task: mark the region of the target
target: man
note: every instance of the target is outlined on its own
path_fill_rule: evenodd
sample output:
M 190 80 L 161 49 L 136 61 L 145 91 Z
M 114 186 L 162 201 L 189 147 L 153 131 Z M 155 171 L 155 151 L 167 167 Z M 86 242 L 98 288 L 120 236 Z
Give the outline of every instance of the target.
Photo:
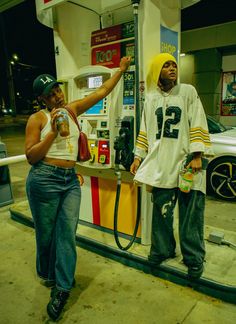
M 179 233 L 180 245 L 184 263 L 188 268 L 188 274 L 190 278 L 195 279 L 200 277 L 203 271 L 203 264 L 205 255 L 204 238 L 203 234 L 204 224 L 205 190 L 205 171 L 202 167 L 202 156 L 211 152 L 207 122 L 201 102 L 196 90 L 192 85 L 182 84 L 177 84 L 177 63 L 175 58 L 166 52 L 153 57 L 147 77 L 147 94 L 143 111 L 141 125 L 135 148 L 135 157 L 130 169 L 131 173 L 135 175 L 134 181 L 145 184 L 152 188 L 153 211 L 151 245 L 149 260 L 154 266 L 169 258 L 175 257 L 176 242 L 173 231 L 173 214 L 177 199 L 179 206 Z M 191 169 L 194 175 L 192 190 L 188 193 L 181 192 L 178 187 L 180 170 L 183 165 L 187 170 Z

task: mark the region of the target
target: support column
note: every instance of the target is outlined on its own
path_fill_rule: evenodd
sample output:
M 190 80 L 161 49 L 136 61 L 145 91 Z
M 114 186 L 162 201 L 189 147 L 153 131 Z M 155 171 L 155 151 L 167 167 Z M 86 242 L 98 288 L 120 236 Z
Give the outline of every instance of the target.
M 222 57 L 220 52 L 216 49 L 207 49 L 194 53 L 195 69 L 194 67 L 193 83 L 197 90 L 201 99 L 206 113 L 217 118 L 218 120 L 220 113 L 220 109 L 221 87 L 221 77 Z

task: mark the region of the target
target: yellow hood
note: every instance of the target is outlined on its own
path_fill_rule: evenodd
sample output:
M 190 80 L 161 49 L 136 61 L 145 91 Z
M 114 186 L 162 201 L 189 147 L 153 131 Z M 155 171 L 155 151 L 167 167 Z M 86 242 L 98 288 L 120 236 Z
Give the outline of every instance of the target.
M 168 53 L 160 53 L 152 58 L 149 68 L 146 80 L 147 90 L 149 90 L 153 87 L 155 87 L 156 88 L 160 75 L 161 70 L 164 64 L 168 61 L 173 61 L 177 64 L 175 57 Z

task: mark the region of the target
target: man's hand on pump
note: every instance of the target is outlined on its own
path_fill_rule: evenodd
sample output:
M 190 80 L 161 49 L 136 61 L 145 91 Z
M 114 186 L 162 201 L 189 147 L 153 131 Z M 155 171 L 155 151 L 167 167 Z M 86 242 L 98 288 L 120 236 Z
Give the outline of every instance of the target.
M 141 159 L 139 157 L 135 157 L 133 162 L 130 167 L 130 170 L 131 174 L 135 175 L 141 163 Z
M 190 169 L 192 169 L 192 173 L 194 173 L 198 172 L 202 170 L 202 153 L 200 152 L 194 152 L 193 154 L 193 158 L 190 162 L 186 167 L 186 169 L 192 168 Z

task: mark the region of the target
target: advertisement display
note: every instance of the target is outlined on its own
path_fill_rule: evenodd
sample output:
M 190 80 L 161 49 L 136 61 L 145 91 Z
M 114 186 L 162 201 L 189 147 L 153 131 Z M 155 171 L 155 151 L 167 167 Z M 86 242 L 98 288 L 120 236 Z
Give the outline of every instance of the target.
M 221 115 L 224 116 L 236 116 L 236 71 L 231 71 L 229 72 L 223 72 L 222 77 L 222 91 L 221 110 Z
M 178 62 L 178 32 L 173 31 L 161 25 L 161 36 L 160 40 L 161 44 L 161 52 L 165 52 L 170 54 L 174 56 Z
M 41 10 L 50 8 L 56 5 L 61 4 L 66 2 L 66 0 L 36 0 L 35 3 L 36 3 L 37 13 Z
M 43 4 L 47 5 L 47 7 L 56 5 L 60 3 L 65 2 L 65 0 L 43 0 Z
M 134 66 L 134 21 L 110 27 L 92 32 L 91 39 L 91 65 L 100 65 L 105 66 L 109 68 L 114 68 L 119 67 L 120 59 L 124 56 L 131 56 L 133 59 L 130 64 Z

